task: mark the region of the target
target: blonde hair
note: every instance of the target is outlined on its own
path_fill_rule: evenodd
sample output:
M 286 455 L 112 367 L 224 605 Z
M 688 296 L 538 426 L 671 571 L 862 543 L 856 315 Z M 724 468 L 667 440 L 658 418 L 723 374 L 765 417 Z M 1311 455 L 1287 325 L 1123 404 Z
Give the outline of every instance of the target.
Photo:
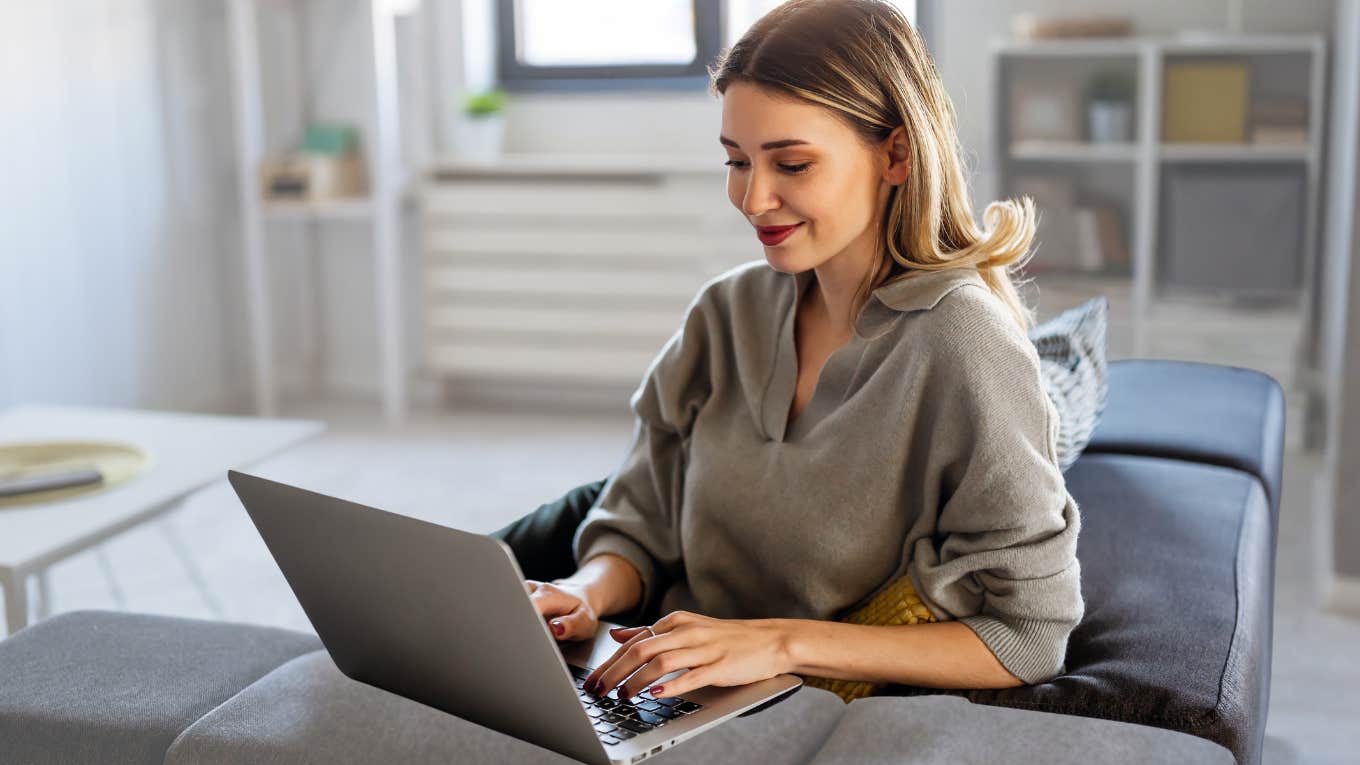
M 984 211 L 985 231 L 975 222 L 963 169 L 953 106 L 941 82 L 933 60 L 915 28 L 892 4 L 879 0 L 789 0 L 760 18 L 734 45 L 723 51 L 708 69 L 712 94 L 721 96 L 732 82 L 746 81 L 770 91 L 828 108 L 873 148 L 881 144 L 897 126 L 904 125 L 908 140 L 909 177 L 893 188 L 882 217 L 881 257 L 866 279 L 861 299 L 883 284 L 922 272 L 972 267 L 1025 330 L 1031 326 L 1034 314 L 1021 298 L 1011 274 L 1028 259 L 1037 216 L 1031 198 L 991 202 Z

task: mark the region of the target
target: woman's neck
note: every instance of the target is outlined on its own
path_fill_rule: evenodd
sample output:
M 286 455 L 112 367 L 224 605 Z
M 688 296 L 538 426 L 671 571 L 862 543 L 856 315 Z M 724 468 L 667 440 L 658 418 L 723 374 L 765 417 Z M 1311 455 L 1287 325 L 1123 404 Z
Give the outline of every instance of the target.
M 816 279 L 809 296 L 811 300 L 809 307 L 816 319 L 824 322 L 834 334 L 847 336 L 852 333 L 856 316 L 860 307 L 857 303 L 858 294 L 868 274 L 870 265 L 867 258 L 852 259 L 844 252 L 815 268 Z

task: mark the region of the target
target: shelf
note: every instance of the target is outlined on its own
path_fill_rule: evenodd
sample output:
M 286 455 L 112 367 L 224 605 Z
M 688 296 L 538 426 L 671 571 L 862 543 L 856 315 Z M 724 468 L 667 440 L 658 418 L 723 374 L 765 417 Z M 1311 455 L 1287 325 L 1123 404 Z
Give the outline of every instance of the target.
M 570 175 L 638 175 L 679 174 L 724 175 L 726 171 L 719 154 L 711 157 L 673 154 L 626 154 L 544 153 L 512 153 L 488 160 L 479 160 L 450 156 L 438 158 L 429 165 L 428 170 L 431 175 L 440 178 L 553 174 Z
M 1287 53 L 1310 54 L 1322 43 L 1322 37 L 1314 35 L 1258 35 L 1240 36 L 1227 33 L 1187 33 L 1179 37 L 1163 39 L 1157 43 L 1165 55 L 1237 54 L 1241 55 Z
M 1020 275 L 1023 280 L 1030 281 L 1042 291 L 1047 288 L 1068 290 L 1075 289 L 1114 293 L 1128 292 L 1132 283 L 1132 276 L 1130 272 L 1108 271 L 1084 271 L 1073 268 L 1041 266 L 1039 270 L 1026 270 Z
M 1160 145 L 1160 153 L 1162 161 L 1177 162 L 1255 162 L 1308 161 L 1312 145 L 1306 144 L 1222 144 L 1168 143 Z
M 991 93 L 994 119 L 991 136 L 1000 158 L 995 179 L 996 189 L 1007 189 L 1015 176 L 1040 171 L 1072 184 L 1075 195 L 1088 191 L 1117 198 L 1123 207 L 1129 256 L 1128 277 L 1042 269 L 1026 274 L 1049 309 L 1073 305 L 1086 295 L 1102 293 L 1125 302 L 1129 354 L 1142 357 L 1154 350 L 1152 342 L 1175 330 L 1149 320 L 1165 299 L 1158 275 L 1159 247 L 1169 224 L 1160 205 L 1164 177 L 1196 163 L 1226 168 L 1303 170 L 1305 196 L 1301 228 L 1302 283 L 1312 284 L 1316 266 L 1321 166 L 1321 132 L 1325 122 L 1327 40 L 1322 35 L 1236 35 L 1209 33 L 1091 39 L 1043 40 L 994 40 L 990 47 L 994 86 Z M 1166 63 L 1201 58 L 1240 58 L 1252 65 L 1287 67 L 1274 76 L 1292 78 L 1287 94 L 1306 98 L 1308 132 L 1296 143 L 1191 143 L 1162 141 Z M 1020 141 L 1012 131 L 1009 110 L 1017 96 L 1007 89 L 1015 69 L 1035 78 L 1048 78 L 1054 87 L 1076 88 L 1095 69 L 1106 67 L 1125 71 L 1133 80 L 1134 141 L 1117 144 L 1097 144 L 1081 141 Z M 1081 117 L 1080 98 L 1067 94 L 1074 99 L 1075 121 Z M 1071 205 L 1056 197 L 1048 205 Z M 1053 195 L 1066 191 L 1052 184 Z M 1284 87 L 1279 82 L 1261 92 Z M 1236 296 L 1242 290 L 1224 287 Z
M 1322 43 L 1322 37 L 1314 35 L 1241 35 L 1202 33 L 1174 37 L 1160 36 L 1135 36 L 1125 37 L 1043 40 L 1034 41 L 1006 39 L 993 40 L 992 49 L 999 55 L 1020 58 L 1114 58 L 1135 56 L 1144 49 L 1160 51 L 1164 55 L 1241 55 L 1287 53 L 1312 54 Z
M 365 220 L 372 216 L 374 209 L 371 199 L 364 197 L 351 199 L 339 199 L 311 202 L 268 201 L 261 204 L 262 215 L 269 220 L 291 221 L 304 220 Z
M 1133 143 L 1098 143 L 1075 141 L 1026 140 L 1013 143 L 1010 149 L 1010 155 L 1013 159 L 1031 161 L 1036 160 L 1074 162 L 1133 162 L 1137 155 L 1137 145 Z
M 1148 41 L 1148 38 L 1130 37 L 1104 38 L 1032 41 L 1001 39 L 993 42 L 993 50 L 1000 55 L 1022 58 L 1028 57 L 1035 58 L 1073 57 L 1080 58 L 1103 58 L 1135 56 Z
M 1250 144 L 1166 143 L 1158 147 L 1160 159 L 1167 162 L 1303 162 L 1310 160 L 1311 144 Z M 1076 141 L 1056 141 L 1026 140 L 1011 144 L 1009 155 L 1012 159 L 1022 161 L 1081 162 L 1106 163 L 1135 162 L 1138 158 L 1139 146 L 1133 143 L 1095 143 Z
M 372 225 L 371 249 L 374 267 L 372 281 L 382 406 L 388 423 L 399 424 L 407 414 L 408 371 L 403 340 L 402 199 L 407 189 L 401 161 L 396 14 L 392 3 L 376 0 L 366 2 L 371 72 L 369 94 L 354 93 L 356 102 L 374 104 L 367 121 L 350 114 L 343 119 L 370 125 L 362 140 L 369 158 L 365 170 L 372 191 L 367 195 L 313 202 L 262 200 L 259 185 L 259 165 L 266 157 L 266 104 L 258 12 L 262 0 L 229 0 L 225 4 L 233 90 L 237 183 L 241 230 L 240 245 L 246 281 L 246 304 L 252 365 L 251 383 L 255 410 L 261 416 L 274 416 L 280 399 L 273 334 L 269 258 L 269 239 L 262 227 L 277 222 L 344 221 Z M 320 319 L 311 273 L 299 279 L 295 297 L 302 305 L 301 317 L 310 323 Z M 267 40 L 296 56 L 294 71 L 307 72 L 305 48 L 270 34 Z M 309 20 L 298 5 L 286 3 L 284 26 L 297 33 Z M 304 77 L 294 96 L 307 103 L 308 78 Z M 418 59 L 411 65 L 419 72 L 426 64 Z

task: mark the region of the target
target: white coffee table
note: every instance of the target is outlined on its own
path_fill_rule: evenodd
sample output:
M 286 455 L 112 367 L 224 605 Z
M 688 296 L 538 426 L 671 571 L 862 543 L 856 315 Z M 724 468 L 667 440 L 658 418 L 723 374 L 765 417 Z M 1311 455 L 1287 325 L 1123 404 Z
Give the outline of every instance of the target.
M 0 508 L 0 584 L 3 588 L 7 630 L 9 634 L 28 624 L 27 577 L 38 576 L 38 610 L 41 617 L 50 606 L 46 570 L 55 563 L 175 508 L 189 494 L 215 481 L 225 480 L 227 469 L 241 468 L 319 433 L 326 427 L 318 421 L 219 416 L 136 410 L 37 405 L 25 405 L 0 411 L 0 443 L 37 440 L 106 440 L 132 443 L 149 452 L 154 462 L 149 470 L 125 483 L 80 497 L 29 506 Z

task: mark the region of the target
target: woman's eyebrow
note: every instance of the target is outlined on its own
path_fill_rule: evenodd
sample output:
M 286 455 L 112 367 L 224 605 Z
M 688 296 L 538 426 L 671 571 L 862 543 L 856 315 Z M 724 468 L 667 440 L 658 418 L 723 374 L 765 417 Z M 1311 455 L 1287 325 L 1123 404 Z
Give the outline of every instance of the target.
M 761 145 L 761 150 L 769 150 L 798 145 L 811 145 L 808 141 L 797 139 L 782 139 L 774 141 L 768 142 Z M 740 146 L 733 140 L 724 136 L 720 136 L 720 143 L 740 150 Z

